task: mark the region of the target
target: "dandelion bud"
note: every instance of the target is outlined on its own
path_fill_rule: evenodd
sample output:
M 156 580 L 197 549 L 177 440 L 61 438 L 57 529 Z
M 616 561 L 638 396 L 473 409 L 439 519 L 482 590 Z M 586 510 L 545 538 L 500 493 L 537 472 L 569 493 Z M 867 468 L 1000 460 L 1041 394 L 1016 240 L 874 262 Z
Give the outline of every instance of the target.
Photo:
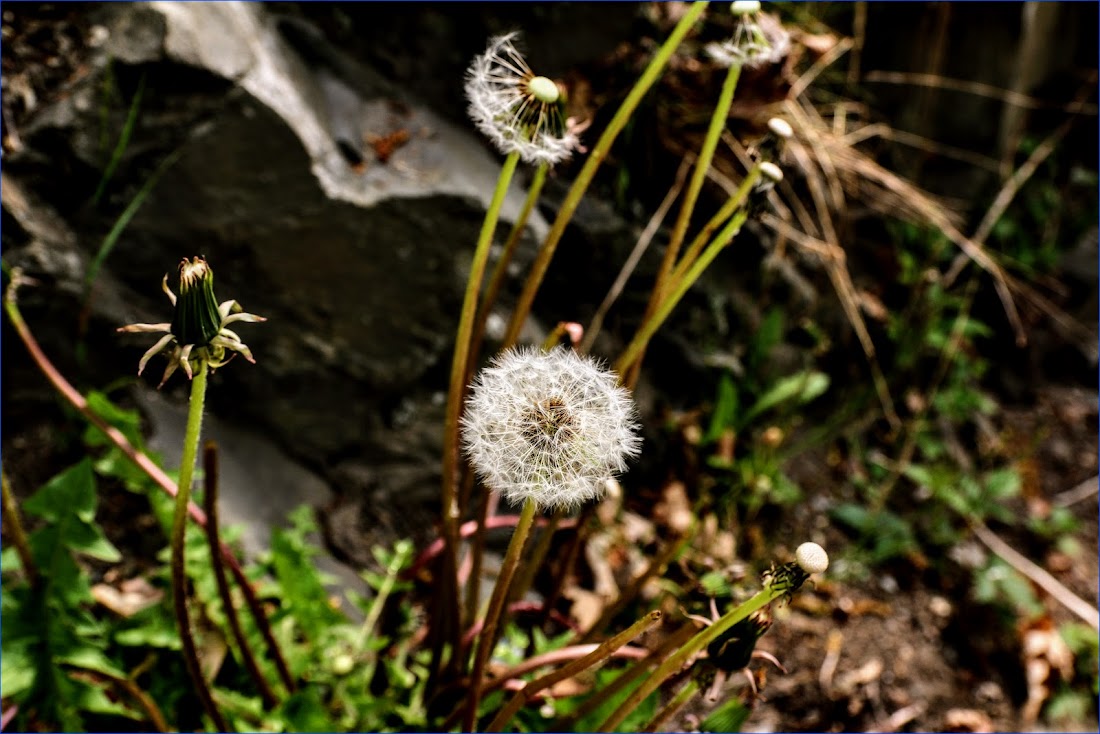
M 790 124 L 785 120 L 781 118 L 770 118 L 767 124 L 770 131 L 779 138 L 785 139 L 790 138 L 793 134 L 793 130 Z
M 118 328 L 118 332 L 145 333 L 159 333 L 163 335 L 139 360 L 138 375 L 142 373 L 149 360 L 156 354 L 166 352 L 170 360 L 160 383 L 161 387 L 177 368 L 182 368 L 190 379 L 197 364 L 203 362 L 212 370 L 226 364 L 233 355 L 226 356 L 226 351 L 242 354 L 249 362 L 254 362 L 251 352 L 236 333 L 228 328 L 228 324 L 238 321 L 247 322 L 264 322 L 265 318 L 243 312 L 235 300 L 225 301 L 219 305 L 213 293 L 213 272 L 203 257 L 195 257 L 190 260 L 184 258 L 180 264 L 180 294 L 178 298 L 168 287 L 168 275 L 163 276 L 162 288 L 175 308 L 172 323 L 134 324 Z
M 635 408 L 629 393 L 618 385 L 616 375 L 570 349 L 557 347 L 547 352 L 531 349 L 509 349 L 498 356 L 474 380 L 462 422 L 463 444 L 472 464 L 489 488 L 500 492 L 511 504 L 534 500 L 540 508 L 571 508 L 603 495 L 609 479 L 626 469 L 627 460 L 639 454 L 641 439 L 636 435 Z
M 798 564 L 807 574 L 822 573 L 828 568 L 829 560 L 827 553 L 820 545 L 812 542 L 807 542 L 800 545 L 796 550 L 795 557 Z
M 773 184 L 783 181 L 784 176 L 782 170 L 779 166 L 769 161 L 765 161 L 760 164 L 760 171 L 763 177 Z
M 486 52 L 476 57 L 466 74 L 465 92 L 469 103 L 468 112 L 479 130 L 488 137 L 501 152 L 507 154 L 515 152 L 527 163 L 552 165 L 567 158 L 580 147 L 578 132 L 582 127 L 564 118 L 565 96 L 561 87 L 548 77 L 535 75 L 513 43 L 516 32 L 492 39 Z
M 189 261 L 185 258 L 180 265 L 180 291 L 172 323 L 171 332 L 181 344 L 193 344 L 198 347 L 205 346 L 217 335 L 221 328 L 221 319 L 213 289 L 213 273 L 203 258 L 196 257 Z
M 748 15 L 760 12 L 761 8 L 761 3 L 757 0 L 737 0 L 731 3 L 730 10 L 732 14 L 740 16 Z

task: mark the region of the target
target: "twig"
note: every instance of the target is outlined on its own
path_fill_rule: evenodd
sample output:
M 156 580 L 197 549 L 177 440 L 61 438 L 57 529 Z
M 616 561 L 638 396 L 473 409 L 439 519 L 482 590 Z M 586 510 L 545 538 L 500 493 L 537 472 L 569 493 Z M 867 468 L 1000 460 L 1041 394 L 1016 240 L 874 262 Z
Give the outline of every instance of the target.
M 502 673 L 496 678 L 486 683 L 484 690 L 490 691 L 507 686 L 508 681 L 514 680 L 539 668 L 577 659 L 590 654 L 597 650 L 601 646 L 595 643 L 590 644 L 569 646 L 538 655 L 527 659 Z M 650 654 L 648 649 L 626 645 L 611 652 L 607 657 L 641 660 L 646 658 Z
M 1095 476 L 1082 482 L 1073 488 L 1055 496 L 1052 501 L 1052 505 L 1065 508 L 1095 496 L 1100 490 L 1100 476 Z
M 849 38 L 844 38 L 836 44 L 809 67 L 792 85 L 787 95 L 789 99 L 796 99 L 808 88 L 822 71 L 837 60 L 845 53 L 852 49 L 855 42 Z
M 1077 110 L 1074 105 L 1046 101 L 1001 88 L 975 81 L 954 79 L 932 74 L 882 71 L 873 71 L 864 76 L 864 83 L 879 83 L 908 84 L 964 92 L 1000 100 L 1006 103 L 1027 109 L 1060 109 L 1066 111 L 1079 111 L 1084 114 L 1096 115 L 1099 109 L 1097 105 L 1083 105 Z
M 172 731 L 156 703 L 136 682 L 132 677 L 122 677 L 99 670 L 73 665 L 80 673 L 104 680 L 114 684 L 123 690 L 138 703 L 145 712 L 155 731 L 166 733 Z
M 1075 595 L 1049 573 L 1009 546 L 981 522 L 974 522 L 971 526 L 976 536 L 994 553 L 1023 575 L 1041 588 L 1095 630 L 1100 630 L 1100 611 Z

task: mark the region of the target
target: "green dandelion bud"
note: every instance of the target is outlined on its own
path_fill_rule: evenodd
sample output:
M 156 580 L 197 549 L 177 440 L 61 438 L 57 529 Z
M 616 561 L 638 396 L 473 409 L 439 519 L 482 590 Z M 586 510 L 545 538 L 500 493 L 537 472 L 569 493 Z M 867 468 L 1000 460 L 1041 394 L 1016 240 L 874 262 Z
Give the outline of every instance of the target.
M 228 325 L 238 321 L 249 323 L 264 322 L 265 318 L 244 312 L 234 299 L 218 304 L 213 292 L 213 272 L 203 257 L 196 257 L 190 260 L 184 258 L 180 264 L 180 294 L 178 298 L 169 288 L 167 273 L 162 280 L 162 288 L 175 308 L 172 323 L 140 324 L 119 327 L 118 332 L 139 333 L 159 333 L 163 335 L 139 360 L 138 375 L 142 373 L 148 362 L 154 355 L 163 352 L 167 353 L 169 362 L 158 388 L 164 384 L 177 368 L 182 368 L 190 380 L 197 365 L 204 361 L 211 371 L 225 365 L 237 352 L 250 362 L 255 361 L 249 349 Z
M 213 272 L 202 257 L 196 257 L 190 261 L 184 259 L 180 266 L 180 290 L 171 327 L 171 332 L 178 342 L 184 344 L 193 344 L 197 347 L 206 346 L 216 337 L 221 329 L 221 318 L 213 289 Z

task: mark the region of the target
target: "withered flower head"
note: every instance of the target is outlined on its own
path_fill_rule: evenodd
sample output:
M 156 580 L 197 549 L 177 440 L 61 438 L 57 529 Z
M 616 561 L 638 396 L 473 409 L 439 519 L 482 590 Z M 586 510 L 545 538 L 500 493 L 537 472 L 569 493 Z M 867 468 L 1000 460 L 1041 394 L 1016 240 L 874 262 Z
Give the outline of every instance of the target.
M 172 323 L 146 324 L 142 323 L 119 327 L 118 332 L 161 333 L 165 335 L 145 353 L 139 362 L 138 375 L 142 373 L 152 356 L 163 351 L 168 353 L 169 362 L 158 388 L 164 385 L 177 368 L 182 368 L 190 380 L 196 367 L 203 361 L 212 370 L 224 365 L 234 356 L 226 351 L 239 353 L 250 362 L 255 362 L 251 352 L 236 333 L 227 327 L 237 321 L 253 323 L 267 321 L 262 317 L 243 312 L 237 301 L 231 300 L 218 304 L 213 291 L 213 272 L 204 258 L 197 256 L 189 260 L 185 257 L 180 264 L 179 298 L 169 289 L 167 273 L 162 282 L 162 288 L 175 308 Z

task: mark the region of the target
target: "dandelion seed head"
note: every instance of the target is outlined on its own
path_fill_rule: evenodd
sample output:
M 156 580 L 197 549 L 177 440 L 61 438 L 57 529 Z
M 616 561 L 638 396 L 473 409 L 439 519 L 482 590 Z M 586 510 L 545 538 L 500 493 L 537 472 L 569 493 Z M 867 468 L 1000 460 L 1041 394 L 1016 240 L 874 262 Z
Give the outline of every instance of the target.
M 471 388 L 461 426 L 465 452 L 488 487 L 499 492 L 513 505 L 533 499 L 541 509 L 574 507 L 602 496 L 609 480 L 626 469 L 628 460 L 640 453 L 634 404 L 627 390 L 618 385 L 616 375 L 570 349 L 559 347 L 547 352 L 529 348 L 506 350 L 478 374 Z
M 466 74 L 465 92 L 469 103 L 468 112 L 477 127 L 503 154 L 517 152 L 526 163 L 552 165 L 570 157 L 573 151 L 580 149 L 579 127 L 565 118 L 563 89 L 551 79 L 534 74 L 514 44 L 517 32 L 493 38 L 485 52 L 474 59 Z
M 733 36 L 724 42 L 708 44 L 706 50 L 713 60 L 726 67 L 738 65 L 750 68 L 757 68 L 779 62 L 787 56 L 790 48 L 790 36 L 776 17 L 759 12 L 759 3 L 755 3 L 755 9 L 748 7 L 749 4 L 735 3 L 731 10 L 737 18 Z

